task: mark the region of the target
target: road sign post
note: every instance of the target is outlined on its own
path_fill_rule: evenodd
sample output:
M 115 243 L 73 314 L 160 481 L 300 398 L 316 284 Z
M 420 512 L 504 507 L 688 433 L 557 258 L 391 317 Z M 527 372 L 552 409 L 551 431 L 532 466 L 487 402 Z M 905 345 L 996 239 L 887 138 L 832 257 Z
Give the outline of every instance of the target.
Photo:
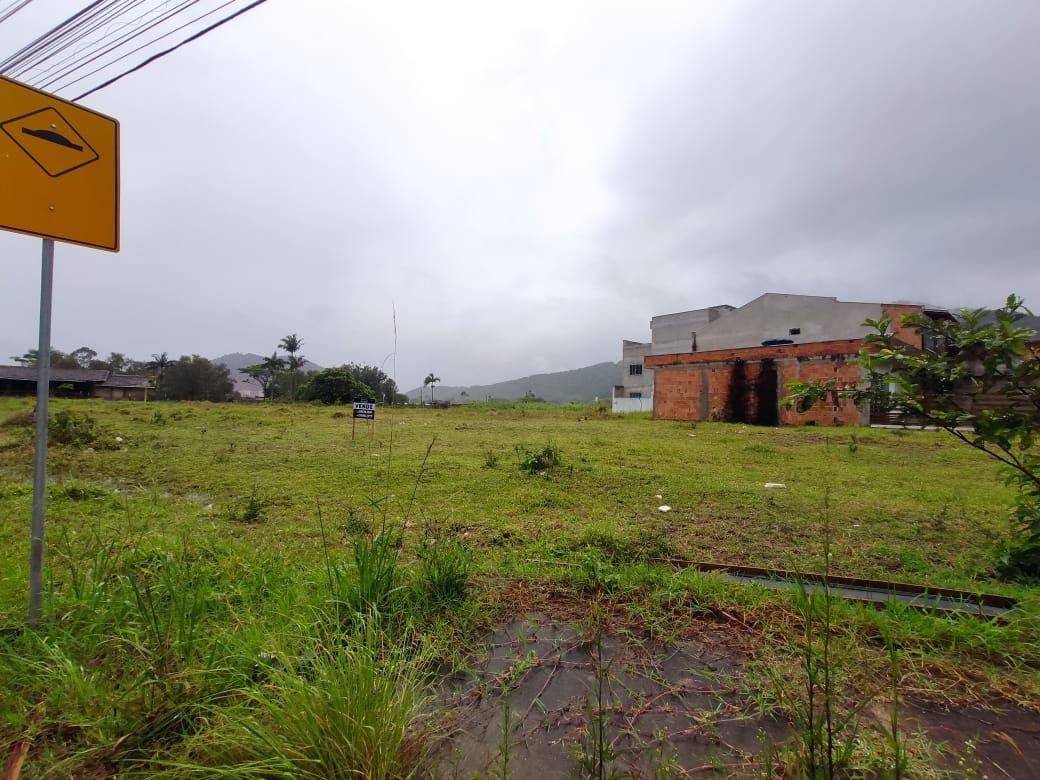
M 37 357 L 38 372 L 35 426 L 34 475 L 30 552 L 29 597 L 28 617 L 30 622 L 38 621 L 41 614 L 42 588 L 42 566 L 44 546 L 44 526 L 47 481 L 46 464 L 49 428 L 49 395 L 51 320 L 54 256 L 54 240 L 42 239 L 42 263 L 40 296 L 39 337 Z
M 0 228 L 42 237 L 42 255 L 34 459 L 33 505 L 31 526 L 28 619 L 32 624 L 41 618 L 46 496 L 46 467 L 49 413 L 51 319 L 55 240 L 115 251 L 119 249 L 119 126 L 116 120 L 23 84 L 0 76 L 0 203 Z

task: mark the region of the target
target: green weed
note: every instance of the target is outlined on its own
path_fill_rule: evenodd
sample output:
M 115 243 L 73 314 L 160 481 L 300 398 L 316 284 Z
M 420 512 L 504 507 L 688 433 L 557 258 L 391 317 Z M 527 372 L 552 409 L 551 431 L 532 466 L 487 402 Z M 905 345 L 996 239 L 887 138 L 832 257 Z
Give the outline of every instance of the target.
M 237 692 L 243 703 L 218 714 L 213 728 L 188 748 L 195 761 L 166 761 L 166 774 L 173 776 L 260 778 L 302 778 L 359 777 L 384 779 L 414 776 L 425 756 L 426 746 L 422 716 L 426 703 L 425 682 L 431 656 L 420 640 L 396 642 L 387 639 L 373 619 L 363 618 L 332 648 L 319 648 L 297 667 L 267 666 L 264 686 L 253 686 Z
M 230 521 L 248 524 L 257 524 L 265 521 L 265 509 L 270 503 L 259 496 L 256 485 L 255 484 L 249 497 L 246 501 L 239 509 L 229 508 L 227 511 L 227 516 Z
M 458 542 L 424 540 L 418 551 L 418 576 L 414 586 L 421 601 L 434 610 L 450 608 L 465 600 L 468 592 L 470 574 L 472 567 L 472 556 L 467 548 Z
M 539 450 L 530 450 L 521 445 L 516 445 L 516 450 L 519 468 L 529 474 L 542 473 L 558 466 L 561 462 L 561 450 L 551 441 Z

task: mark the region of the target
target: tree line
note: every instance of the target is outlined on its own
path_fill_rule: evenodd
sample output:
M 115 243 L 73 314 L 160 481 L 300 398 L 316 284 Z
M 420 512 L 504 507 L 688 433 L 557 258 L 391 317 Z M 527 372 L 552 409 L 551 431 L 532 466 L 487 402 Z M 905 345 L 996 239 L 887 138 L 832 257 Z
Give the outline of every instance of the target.
M 295 333 L 282 338 L 271 355 L 259 363 L 240 370 L 258 384 L 265 400 L 317 402 L 326 404 L 349 403 L 358 400 L 369 400 L 384 404 L 408 404 L 408 397 L 398 392 L 397 384 L 378 367 L 352 363 L 316 371 L 302 371 L 307 359 L 302 353 L 303 339 Z M 81 347 L 68 353 L 52 348 L 50 363 L 52 368 L 107 370 L 119 373 L 152 377 L 155 383 L 155 398 L 162 400 L 181 400 L 223 402 L 237 399 L 229 367 L 195 354 L 172 358 L 165 352 L 153 354 L 150 360 L 136 360 L 118 352 L 111 352 L 107 359 L 101 359 L 96 351 L 88 347 Z M 11 359 L 24 366 L 35 367 L 39 361 L 38 351 L 33 349 Z
M 104 370 L 109 370 L 124 374 L 141 375 L 150 375 L 154 369 L 153 362 L 159 356 L 153 355 L 153 361 L 141 361 L 135 360 L 120 352 L 111 352 L 106 359 L 99 358 L 99 353 L 88 347 L 84 346 L 67 353 L 52 347 L 50 354 L 50 364 L 52 368 Z M 39 358 L 38 349 L 31 349 L 19 356 L 12 356 L 11 360 L 24 366 L 33 367 L 38 366 Z
M 404 404 L 408 402 L 407 397 L 399 393 L 396 382 L 378 367 L 353 363 L 304 373 L 301 369 L 307 362 L 301 351 L 304 343 L 301 337 L 294 333 L 281 339 L 272 354 L 259 363 L 240 370 L 255 381 L 267 400 L 277 399 L 291 401 L 319 402 L 327 404 L 348 403 L 359 400 L 369 400 L 385 404 Z M 278 348 L 285 352 L 284 357 L 278 353 Z

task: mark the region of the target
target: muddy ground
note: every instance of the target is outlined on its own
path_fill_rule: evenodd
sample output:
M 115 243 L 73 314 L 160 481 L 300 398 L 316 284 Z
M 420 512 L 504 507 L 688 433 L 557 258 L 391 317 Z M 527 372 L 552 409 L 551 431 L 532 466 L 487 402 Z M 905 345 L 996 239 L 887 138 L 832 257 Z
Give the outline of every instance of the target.
M 501 777 L 504 764 L 514 780 L 588 776 L 581 764 L 596 760 L 597 698 L 602 700 L 609 765 L 618 776 L 639 778 L 700 776 L 759 777 L 794 733 L 790 723 L 767 715 L 744 682 L 748 645 L 720 626 L 709 625 L 694 638 L 665 643 L 613 626 L 598 633 L 575 619 L 575 605 L 568 605 L 561 621 L 541 610 L 498 625 L 475 650 L 470 672 L 453 677 L 442 689 L 442 703 L 450 714 L 444 730 L 450 735 L 437 757 L 441 777 Z M 907 733 L 925 734 L 932 743 L 930 763 L 959 777 L 1040 778 L 1040 715 L 1002 702 L 950 710 L 925 701 L 903 701 L 901 724 Z M 887 709 L 878 706 L 872 716 L 883 720 Z

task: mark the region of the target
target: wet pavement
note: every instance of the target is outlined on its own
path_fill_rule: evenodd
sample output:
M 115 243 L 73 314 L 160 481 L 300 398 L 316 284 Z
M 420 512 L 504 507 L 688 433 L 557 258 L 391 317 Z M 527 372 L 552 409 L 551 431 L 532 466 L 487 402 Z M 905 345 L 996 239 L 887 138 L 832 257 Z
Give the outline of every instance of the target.
M 741 660 L 690 640 L 666 644 L 579 629 L 537 613 L 498 628 L 487 638 L 479 667 L 470 673 L 453 678 L 443 691 L 443 703 L 454 714 L 453 737 L 443 749 L 440 764 L 442 777 L 497 777 L 508 760 L 508 776 L 516 779 L 569 777 L 579 774 L 582 761 L 594 760 L 597 714 L 601 709 L 610 770 L 627 777 L 653 777 L 659 769 L 697 771 L 699 775 L 735 776 L 751 771 L 750 762 L 767 745 L 783 742 L 788 731 L 783 723 L 754 714 L 756 708 L 737 693 L 733 677 L 740 673 Z M 508 722 L 508 750 L 503 729 Z

